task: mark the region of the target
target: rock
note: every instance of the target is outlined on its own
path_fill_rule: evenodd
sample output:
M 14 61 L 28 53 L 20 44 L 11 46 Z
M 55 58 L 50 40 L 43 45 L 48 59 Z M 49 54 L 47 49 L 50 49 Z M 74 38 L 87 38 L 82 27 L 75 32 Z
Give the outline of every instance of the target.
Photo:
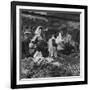
M 55 66 L 59 67 L 63 65 L 59 62 L 53 62 L 52 64 Z

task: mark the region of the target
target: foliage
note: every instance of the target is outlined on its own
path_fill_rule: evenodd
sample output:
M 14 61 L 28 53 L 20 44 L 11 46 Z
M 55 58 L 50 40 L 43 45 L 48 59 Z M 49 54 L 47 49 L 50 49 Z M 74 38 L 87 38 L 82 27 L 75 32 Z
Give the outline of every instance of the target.
M 44 58 L 44 60 L 41 60 L 40 63 L 36 62 L 34 62 L 33 58 L 29 57 L 29 58 L 22 59 L 21 62 L 21 76 L 20 74 L 21 78 L 20 76 L 21 80 L 23 78 L 36 78 L 51 77 L 57 77 L 72 76 L 79 76 L 80 74 L 80 64 L 79 57 L 75 57 L 74 55 L 74 59 L 72 54 L 72 56 L 68 56 L 62 55 L 62 57 L 53 58 L 55 59 L 50 62 L 49 63 L 48 59 Z

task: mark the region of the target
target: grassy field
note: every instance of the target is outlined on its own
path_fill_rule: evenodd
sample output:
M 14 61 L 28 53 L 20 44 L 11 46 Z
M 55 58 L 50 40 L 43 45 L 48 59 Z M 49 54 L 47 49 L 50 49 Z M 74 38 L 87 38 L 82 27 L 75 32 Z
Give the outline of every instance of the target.
M 23 59 L 21 59 L 20 64 L 21 69 L 20 72 L 21 70 L 20 75 L 21 73 L 20 77 L 21 79 L 26 78 L 34 78 L 49 77 L 58 77 L 73 76 L 79 76 L 80 74 L 80 59 L 79 54 L 75 54 L 77 53 L 70 55 L 69 56 L 63 55 L 58 56 L 60 57 L 54 58 L 49 58 L 52 59 L 50 62 L 48 58 L 48 61 L 45 57 L 44 59 L 37 62 L 34 62 L 33 58 L 31 57 Z

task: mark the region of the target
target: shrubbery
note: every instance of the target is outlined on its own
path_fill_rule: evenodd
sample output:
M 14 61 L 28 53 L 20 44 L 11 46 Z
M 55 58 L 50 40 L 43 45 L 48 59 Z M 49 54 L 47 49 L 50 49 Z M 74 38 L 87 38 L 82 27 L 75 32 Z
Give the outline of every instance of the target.
M 52 59 L 51 62 L 47 60 L 50 60 L 50 58 L 48 59 L 49 58 L 44 58 L 42 61 L 41 59 L 39 63 L 34 61 L 32 57 L 26 58 L 21 60 L 21 76 L 20 74 L 21 78 L 20 76 L 21 79 L 26 78 L 36 78 L 51 77 L 58 77 L 63 76 L 61 77 L 68 76 L 79 76 L 80 74 L 80 64 L 78 56 L 76 59 L 75 57 L 73 58 L 70 56 L 71 57 L 63 56 L 63 60 L 62 57 L 58 57 L 53 59 L 52 57 L 53 61 Z

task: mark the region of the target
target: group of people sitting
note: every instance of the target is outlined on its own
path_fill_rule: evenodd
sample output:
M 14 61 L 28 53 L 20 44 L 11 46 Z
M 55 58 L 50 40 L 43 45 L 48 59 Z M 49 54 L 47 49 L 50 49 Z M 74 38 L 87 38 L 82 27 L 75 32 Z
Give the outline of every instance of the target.
M 28 39 L 26 35 L 25 37 L 26 39 L 26 43 L 25 40 L 22 44 L 22 49 L 25 56 L 30 57 L 28 56 L 35 57 L 39 55 L 41 55 L 43 57 L 56 57 L 58 56 L 58 52 L 59 54 L 62 50 L 63 53 L 70 52 L 68 51 L 73 52 L 75 49 L 76 42 L 72 40 L 72 36 L 68 33 L 63 37 L 63 31 L 58 32 L 58 33 L 57 37 L 55 34 L 52 34 L 48 39 L 47 41 L 46 39 L 45 32 L 48 32 L 48 30 L 46 27 L 44 30 L 42 26 L 39 26 L 35 29 L 33 37 L 30 39 L 29 37 Z M 25 33 L 25 36 L 27 33 L 31 33 L 29 32 Z M 28 51 L 28 55 L 27 53 Z

